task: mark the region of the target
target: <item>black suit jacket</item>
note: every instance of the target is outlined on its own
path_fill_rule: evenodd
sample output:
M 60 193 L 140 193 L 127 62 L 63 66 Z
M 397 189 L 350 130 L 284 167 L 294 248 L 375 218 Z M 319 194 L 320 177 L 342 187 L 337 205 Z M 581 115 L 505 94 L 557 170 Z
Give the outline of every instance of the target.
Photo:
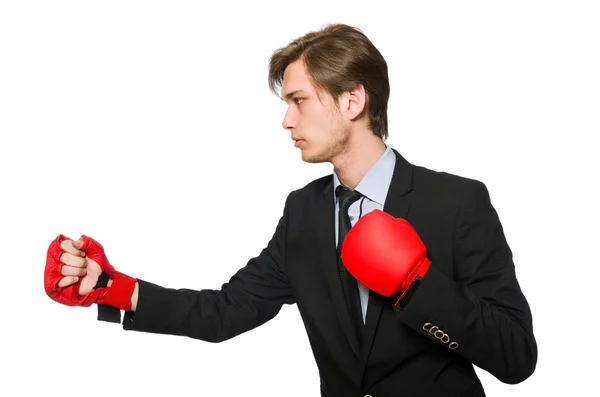
M 537 348 L 533 333 L 530 309 L 517 281 L 511 252 L 485 186 L 480 182 L 412 165 L 395 151 L 396 164 L 384 211 L 396 217 L 406 218 L 414 227 L 426 245 L 428 256 L 432 263 L 424 279 L 414 283 L 406 296 L 386 298 L 370 291 L 365 340 L 360 350 L 344 300 L 337 270 L 334 221 L 333 179 L 331 175 L 315 180 L 303 188 L 290 193 L 272 239 L 257 257 L 251 259 L 219 290 L 168 289 L 139 279 L 139 298 L 136 313 L 126 313 L 123 323 L 124 329 L 186 336 L 212 342 L 224 341 L 258 326 L 275 317 L 284 304 L 296 304 L 304 323 L 321 378 L 321 395 L 331 397 L 348 397 L 370 395 L 374 397 L 447 396 L 483 396 L 484 392 L 472 365 L 480 367 L 506 383 L 519 383 L 533 374 L 537 360 Z

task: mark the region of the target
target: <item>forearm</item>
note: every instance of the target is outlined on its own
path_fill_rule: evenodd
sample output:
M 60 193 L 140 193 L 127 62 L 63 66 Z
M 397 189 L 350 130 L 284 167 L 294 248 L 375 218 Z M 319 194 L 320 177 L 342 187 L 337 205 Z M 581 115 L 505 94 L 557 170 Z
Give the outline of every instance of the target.
M 131 309 L 126 312 L 123 329 L 166 334 L 181 335 L 212 342 L 220 342 L 257 327 L 273 318 L 280 310 L 283 304 L 294 304 L 293 293 L 284 270 L 285 257 L 283 250 L 285 231 L 285 218 L 281 217 L 273 237 L 259 255 L 249 260 L 245 267 L 237 271 L 228 282 L 222 285 L 220 290 L 205 289 L 201 290 L 167 288 L 138 279 L 131 295 Z
M 490 373 L 503 382 L 508 383 L 520 383 L 533 373 L 537 360 L 537 345 L 533 334 L 530 310 L 525 299 L 519 290 L 515 290 L 515 284 L 508 283 L 506 289 L 514 289 L 508 293 L 512 299 L 501 300 L 485 299 L 477 295 L 466 286 L 450 279 L 432 264 L 428 273 L 402 311 L 398 311 L 398 319 L 433 342 L 441 345 L 466 358 L 474 364 Z
M 290 303 L 282 300 L 272 300 L 258 299 L 228 283 L 220 290 L 203 290 L 177 289 L 167 288 L 141 280 L 138 280 L 137 297 L 132 299 L 132 305 L 135 299 L 135 314 L 131 311 L 127 313 L 123 322 L 123 329 L 129 330 L 174 335 L 179 335 L 216 343 L 224 341 L 257 327 L 273 318 L 279 311 L 283 303 Z

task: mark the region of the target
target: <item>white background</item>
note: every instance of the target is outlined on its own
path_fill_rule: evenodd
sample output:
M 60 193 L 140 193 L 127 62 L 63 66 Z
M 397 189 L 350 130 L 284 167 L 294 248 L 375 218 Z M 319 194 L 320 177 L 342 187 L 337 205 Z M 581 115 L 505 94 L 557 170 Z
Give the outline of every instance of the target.
M 96 308 L 72 308 L 56 304 L 45 295 L 42 281 L 47 245 L 59 233 L 75 238 L 84 233 L 99 239 L 117 270 L 171 288 L 216 289 L 264 247 L 274 230 L 288 192 L 332 171 L 330 164 L 304 164 L 288 133 L 280 127 L 286 105 L 268 91 L 267 62 L 274 49 L 329 22 L 341 22 L 360 27 L 387 58 L 392 91 L 389 106 L 390 139 L 386 141 L 412 163 L 481 180 L 487 185 L 514 254 L 518 278 L 532 309 L 540 356 L 535 374 L 519 385 L 505 385 L 478 368 L 488 396 L 591 394 L 597 382 L 599 343 L 596 275 L 598 266 L 597 153 L 600 102 L 599 15 L 596 1 L 458 1 L 398 2 L 393 11 L 387 1 L 342 1 L 262 2 L 231 1 L 200 5 L 200 1 L 5 1 L 0 4 L 0 256 L 3 278 L 1 304 L 0 396 L 127 395 L 318 396 L 318 373 L 296 306 L 285 307 L 272 322 L 219 345 L 185 338 L 123 331 L 120 325 L 96 321 Z

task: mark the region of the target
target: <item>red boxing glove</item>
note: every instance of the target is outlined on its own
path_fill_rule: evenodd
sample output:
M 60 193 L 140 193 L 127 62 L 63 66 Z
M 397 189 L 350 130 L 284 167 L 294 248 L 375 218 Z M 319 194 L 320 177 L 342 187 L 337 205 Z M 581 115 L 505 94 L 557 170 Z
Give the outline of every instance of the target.
M 103 272 L 106 272 L 112 283 L 110 287 L 97 288 L 85 295 L 79 295 L 80 280 L 73 284 L 66 287 L 57 287 L 58 282 L 64 277 L 61 272 L 63 264 L 59 259 L 64 252 L 60 246 L 61 242 L 70 239 L 60 234 L 50 245 L 48 249 L 44 280 L 45 291 L 49 297 L 57 302 L 70 306 L 89 306 L 93 303 L 111 306 L 126 311 L 131 308 L 131 297 L 137 280 L 115 270 L 106 257 L 102 245 L 93 239 L 84 235 L 82 236 L 83 244 L 81 250 L 86 251 L 86 257 L 98 263 Z
M 430 265 L 430 261 L 426 255 L 426 247 L 413 227 L 404 218 L 396 218 L 380 210 L 374 210 L 359 219 L 348 233 L 343 243 L 341 256 L 344 264 L 349 272 L 366 287 L 386 297 L 404 293 L 417 276 L 424 277 Z

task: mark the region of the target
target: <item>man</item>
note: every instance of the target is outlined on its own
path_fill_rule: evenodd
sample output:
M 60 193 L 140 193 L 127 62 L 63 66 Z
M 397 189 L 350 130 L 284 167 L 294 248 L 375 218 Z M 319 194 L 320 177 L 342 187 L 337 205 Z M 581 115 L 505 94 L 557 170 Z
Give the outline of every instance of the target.
M 529 377 L 536 367 L 537 353 L 530 310 L 516 279 L 511 252 L 485 186 L 480 182 L 411 165 L 398 152 L 386 145 L 389 86 L 385 59 L 362 32 L 349 26 L 336 24 L 306 35 L 277 50 L 270 60 L 269 85 L 289 105 L 283 123 L 307 163 L 331 162 L 335 172 L 288 194 L 282 217 L 269 244 L 218 290 L 173 290 L 119 273 L 108 262 L 101 245 L 85 235 L 76 242 L 60 235 L 49 247 L 45 278 L 45 290 L 51 298 L 66 305 L 99 305 L 101 319 L 120 322 L 120 310 L 125 310 L 124 329 L 187 336 L 213 342 L 223 341 L 266 323 L 278 313 L 283 304 L 297 303 L 321 375 L 321 396 L 485 396 L 472 365 L 480 367 L 505 383 L 518 383 Z

